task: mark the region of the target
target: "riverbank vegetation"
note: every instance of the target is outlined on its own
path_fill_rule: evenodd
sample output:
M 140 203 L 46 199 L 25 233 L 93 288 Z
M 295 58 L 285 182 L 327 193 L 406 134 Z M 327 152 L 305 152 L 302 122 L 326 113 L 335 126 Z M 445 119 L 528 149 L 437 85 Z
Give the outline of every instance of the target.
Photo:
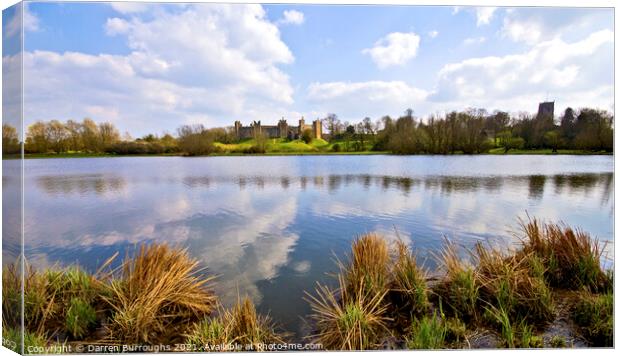
M 353 242 L 351 253 L 347 261 L 339 263 L 340 269 L 336 277 L 336 289 L 319 284 L 315 291 L 306 293 L 311 306 L 315 332 L 311 338 L 331 349 L 382 349 L 419 348 L 430 349 L 484 347 L 530 348 L 543 347 L 564 347 L 579 339 L 591 346 L 613 347 L 613 276 L 601 268 L 602 246 L 587 234 L 563 225 L 541 223 L 532 220 L 522 224 L 521 245 L 515 251 L 502 251 L 480 244 L 464 255 L 449 241 L 438 257 L 441 273 L 433 278 L 417 264 L 412 250 L 399 240 L 391 246 L 383 237 L 372 234 L 361 236 Z M 571 330 L 563 335 L 550 333 L 559 320 L 570 320 L 564 327 Z
M 248 139 L 235 138 L 233 127 L 207 128 L 201 125 L 184 125 L 178 128 L 175 134 L 165 133 L 161 135 L 150 134 L 134 139 L 126 132 L 123 136 L 114 125 L 107 122 L 97 123 L 87 118 L 80 122 L 72 120 L 61 122 L 57 120 L 36 122 L 27 127 L 24 151 L 27 156 L 62 156 L 67 157 L 85 155 L 187 155 L 191 156 L 237 154 L 337 154 L 356 153 L 360 154 L 377 152 L 399 154 L 521 154 L 525 153 L 564 154 L 596 154 L 613 152 L 613 116 L 605 111 L 586 108 L 576 111 L 568 107 L 558 119 L 548 114 L 531 115 L 523 112 L 513 117 L 505 112 L 497 111 L 490 113 L 483 109 L 471 109 L 459 112 L 450 112 L 443 116 L 433 115 L 423 119 L 416 117 L 410 109 L 398 118 L 384 117 L 374 122 L 369 118 L 365 118 L 358 123 L 341 122 L 335 114 L 329 114 L 323 120 L 324 134 L 322 139 L 314 139 L 308 134 L 303 133 L 299 139 L 271 139 L 261 135 Z M 5 157 L 19 153 L 21 148 L 16 128 L 4 123 L 3 128 L 3 153 Z
M 520 246 L 511 250 L 500 250 L 478 243 L 472 251 L 463 251 L 449 241 L 437 256 L 439 270 L 431 272 L 420 266 L 411 247 L 399 240 L 390 242 L 378 234 L 367 234 L 354 239 L 349 255 L 337 261 L 338 271 L 332 284 L 317 284 L 315 290 L 306 292 L 305 298 L 312 310 L 307 319 L 312 331 L 305 339 L 332 350 L 393 349 L 498 348 L 570 347 L 577 346 L 613 347 L 613 275 L 601 267 L 602 245 L 586 233 L 563 225 L 541 223 L 534 219 L 521 223 Z M 212 290 L 216 280 L 185 250 L 158 244 L 141 245 L 114 268 L 116 256 L 112 256 L 96 273 L 88 273 L 77 266 L 38 270 L 26 264 L 24 280 L 25 344 L 38 350 L 84 345 L 110 346 L 128 344 L 153 345 L 171 345 L 170 351 L 208 351 L 261 350 L 270 345 L 290 342 L 290 335 L 282 332 L 268 316 L 260 315 L 249 298 L 241 296 L 226 309 Z M 6 265 L 3 270 L 3 339 L 18 340 L 19 310 L 21 284 L 17 265 Z

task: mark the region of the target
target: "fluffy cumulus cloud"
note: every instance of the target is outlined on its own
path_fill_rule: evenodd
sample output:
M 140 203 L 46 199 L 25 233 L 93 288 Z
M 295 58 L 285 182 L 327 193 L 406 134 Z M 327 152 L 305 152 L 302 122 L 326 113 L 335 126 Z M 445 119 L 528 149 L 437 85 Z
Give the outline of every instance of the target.
M 320 110 L 324 112 L 338 112 L 344 120 L 359 120 L 366 116 L 377 118 L 387 114 L 394 115 L 401 114 L 405 108 L 422 105 L 427 96 L 427 91 L 414 87 L 402 81 L 368 81 L 366 82 L 336 82 L 314 83 L 308 87 L 307 94 L 310 101 Z
M 92 55 L 72 52 L 60 53 L 37 51 L 24 54 L 24 67 L 26 87 L 27 115 L 31 120 L 57 118 L 80 118 L 89 113 L 115 113 L 111 116 L 92 118 L 99 120 L 121 119 L 119 127 L 141 134 L 155 127 L 168 127 L 186 122 L 201 122 L 207 125 L 226 125 L 233 117 L 256 118 L 287 113 L 286 109 L 293 101 L 293 90 L 288 75 L 279 67 L 291 63 L 295 60 L 288 47 L 281 39 L 277 26 L 266 18 L 264 10 L 260 5 L 226 5 L 207 4 L 177 7 L 169 11 L 158 7 L 157 16 L 143 16 L 134 15 L 110 18 L 105 25 L 106 33 L 111 36 L 120 36 L 126 40 L 131 52 L 127 55 Z M 140 9 L 129 7 L 116 9 L 134 13 Z
M 612 65 L 613 31 L 603 30 L 593 33 L 581 41 L 567 42 L 557 38 L 539 43 L 523 53 L 500 57 L 496 56 L 473 58 L 444 66 L 439 73 L 438 85 L 430 100 L 460 106 L 473 106 L 502 108 L 510 110 L 524 110 L 549 95 L 558 99 L 558 106 L 596 106 L 611 110 L 613 85 L 612 78 L 606 72 Z
M 303 13 L 295 10 L 285 10 L 283 13 L 283 17 L 278 22 L 282 24 L 288 24 L 299 25 L 303 24 L 305 20 L 304 15 Z
M 554 9 L 554 11 L 542 11 L 536 8 L 512 8 L 507 10 L 502 22 L 501 34 L 505 37 L 517 42 L 522 42 L 531 45 L 533 45 L 541 41 L 552 39 L 561 36 L 568 36 L 588 33 L 604 28 L 609 21 L 607 9 L 592 9 L 562 8 Z
M 113 9 L 119 12 L 124 14 L 137 13 L 147 11 L 149 7 L 149 3 L 137 2 L 113 2 L 109 4 Z
M 440 33 L 436 30 L 433 30 L 428 32 L 428 36 L 431 38 L 436 38 L 439 34 Z
M 420 37 L 414 33 L 409 33 L 393 32 L 378 40 L 372 48 L 363 49 L 362 53 L 368 54 L 380 69 L 383 69 L 392 66 L 403 65 L 415 57 L 416 57 L 420 43 Z
M 478 7 L 477 9 L 476 7 L 476 12 L 477 26 L 480 26 L 489 24 L 492 19 L 496 9 L 495 7 Z
M 6 24 L 3 25 L 3 35 L 4 39 L 6 39 L 19 34 L 23 27 L 23 31 L 35 31 L 39 30 L 39 19 L 35 15 L 30 12 L 28 7 L 28 3 L 24 3 L 20 6 L 21 5 L 16 6 L 16 11 Z

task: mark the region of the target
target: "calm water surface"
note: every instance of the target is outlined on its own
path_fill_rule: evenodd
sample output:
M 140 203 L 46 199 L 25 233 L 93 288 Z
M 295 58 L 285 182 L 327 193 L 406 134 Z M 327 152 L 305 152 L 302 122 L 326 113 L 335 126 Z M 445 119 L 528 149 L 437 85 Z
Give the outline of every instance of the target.
M 471 247 L 479 240 L 506 247 L 513 244 L 518 217 L 529 215 L 579 226 L 603 240 L 613 240 L 613 156 L 287 156 L 283 157 L 215 157 L 203 158 L 157 157 L 25 160 L 26 254 L 37 266 L 77 263 L 92 270 L 118 250 L 123 255 L 141 242 L 162 241 L 185 246 L 215 274 L 219 275 L 217 289 L 225 304 L 235 300 L 237 293 L 250 295 L 263 312 L 268 312 L 284 328 L 301 336 L 306 332 L 301 318 L 310 311 L 303 299 L 303 290 L 313 290 L 316 281 L 332 282 L 326 273 L 335 271 L 334 254 L 342 256 L 356 235 L 376 231 L 394 239 L 397 234 L 415 247 L 420 259 L 431 269 L 434 265 L 431 253 L 440 249 L 445 235 L 465 247 Z M 12 175 L 9 162 L 3 178 L 6 188 L 20 181 Z

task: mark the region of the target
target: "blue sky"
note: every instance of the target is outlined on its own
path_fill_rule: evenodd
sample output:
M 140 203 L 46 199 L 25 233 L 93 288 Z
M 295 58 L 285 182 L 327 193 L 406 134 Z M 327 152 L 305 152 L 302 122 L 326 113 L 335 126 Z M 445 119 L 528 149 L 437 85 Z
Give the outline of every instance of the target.
M 367 116 L 376 119 L 388 114 L 396 117 L 410 106 L 419 117 L 472 107 L 535 112 L 539 100 L 556 100 L 557 108 L 590 106 L 613 111 L 613 11 L 609 9 L 557 8 L 488 8 L 435 6 L 221 5 L 118 3 L 28 3 L 24 18 L 25 122 L 90 117 L 98 121 L 110 121 L 136 137 L 149 132 L 171 132 L 184 123 L 202 123 L 208 126 L 229 126 L 234 120 L 274 123 L 282 116 L 294 122 L 303 115 L 309 120 L 334 112 L 343 120 L 358 121 Z M 5 9 L 3 37 L 10 44 L 12 11 Z M 15 51 L 5 44 L 3 61 L 6 67 L 16 62 Z

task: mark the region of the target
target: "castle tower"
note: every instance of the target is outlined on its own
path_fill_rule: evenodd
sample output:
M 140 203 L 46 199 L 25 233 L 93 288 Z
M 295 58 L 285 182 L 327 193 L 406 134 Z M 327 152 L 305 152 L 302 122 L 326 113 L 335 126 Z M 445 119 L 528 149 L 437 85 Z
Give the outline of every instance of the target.
M 288 125 L 286 120 L 285 120 L 283 116 L 282 118 L 278 123 L 278 136 L 281 138 L 287 138 L 288 136 Z
M 552 117 L 554 117 L 554 101 L 550 101 L 552 102 L 545 102 L 539 103 L 538 114 L 537 112 L 537 117 L 547 116 Z
M 237 139 L 238 139 L 242 138 L 240 136 L 241 133 L 240 133 L 242 125 L 241 125 L 240 121 L 235 121 L 234 124 L 234 132 Z
M 261 120 L 258 121 L 253 121 L 252 128 L 252 133 L 254 138 L 256 138 L 262 134 Z
M 299 121 L 299 133 L 300 137 L 303 132 L 305 128 L 305 121 L 303 115 Z
M 314 139 L 322 139 L 322 123 L 320 119 L 319 119 L 312 121 L 312 125 L 313 135 Z

